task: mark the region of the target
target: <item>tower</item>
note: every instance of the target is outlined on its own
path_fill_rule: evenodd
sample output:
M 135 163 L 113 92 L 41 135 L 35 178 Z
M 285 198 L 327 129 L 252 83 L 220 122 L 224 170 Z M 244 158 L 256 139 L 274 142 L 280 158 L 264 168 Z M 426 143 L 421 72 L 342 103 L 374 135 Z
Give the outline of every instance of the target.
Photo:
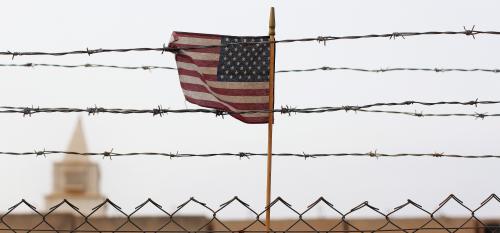
M 63 160 L 55 163 L 53 169 L 53 192 L 45 197 L 45 201 L 47 209 L 57 204 L 66 199 L 79 208 L 80 212 L 86 215 L 92 213 L 92 208 L 103 202 L 105 198 L 100 192 L 100 173 L 98 165 L 90 160 L 89 156 L 73 155 L 65 155 Z M 83 130 L 81 118 L 79 118 L 68 147 L 67 151 L 80 152 L 87 152 L 87 147 Z M 66 204 L 56 209 L 56 213 L 72 213 L 79 215 Z M 103 216 L 105 213 L 104 205 L 91 216 Z

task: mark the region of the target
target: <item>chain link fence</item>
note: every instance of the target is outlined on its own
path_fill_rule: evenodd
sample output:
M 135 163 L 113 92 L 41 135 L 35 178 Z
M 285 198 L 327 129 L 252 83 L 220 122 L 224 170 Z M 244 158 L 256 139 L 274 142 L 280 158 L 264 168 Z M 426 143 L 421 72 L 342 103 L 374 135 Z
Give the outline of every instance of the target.
M 169 212 L 156 202 L 150 199 L 146 200 L 128 214 L 121 207 L 108 199 L 90 209 L 78 208 L 78 204 L 83 205 L 87 203 L 75 200 L 71 201 L 65 200 L 45 211 L 41 211 L 24 199 L 8 209 L 0 218 L 0 232 L 26 233 L 31 232 L 190 232 L 265 232 L 265 212 L 267 208 L 257 210 L 236 196 L 219 206 L 210 206 L 196 199 L 192 198 L 181 204 L 173 211 Z M 410 200 L 386 212 L 366 202 L 354 207 L 346 212 L 342 212 L 331 202 L 322 197 L 318 198 L 304 209 L 297 209 L 280 197 L 273 200 L 269 207 L 272 212 L 279 208 L 284 208 L 294 216 L 286 218 L 274 218 L 271 222 L 271 232 L 453 232 L 500 232 L 500 199 L 496 194 L 492 194 L 477 206 L 466 206 L 463 201 L 451 194 L 435 208 L 431 210 L 425 209 L 417 203 Z M 452 205 L 461 209 L 467 214 L 457 217 L 444 217 L 439 211 Z M 229 218 L 223 212 L 229 208 L 247 213 L 248 217 L 241 219 Z M 482 217 L 481 210 L 493 207 L 498 209 L 487 217 Z M 311 213 L 320 207 L 323 213 L 328 213 L 328 217 L 314 217 Z M 140 213 L 146 208 L 155 210 L 156 214 L 147 216 Z M 186 208 L 195 210 L 194 214 L 186 214 Z M 107 215 L 110 210 L 116 214 Z M 371 212 L 370 216 L 366 217 L 366 212 Z M 358 215 L 363 212 L 365 216 Z

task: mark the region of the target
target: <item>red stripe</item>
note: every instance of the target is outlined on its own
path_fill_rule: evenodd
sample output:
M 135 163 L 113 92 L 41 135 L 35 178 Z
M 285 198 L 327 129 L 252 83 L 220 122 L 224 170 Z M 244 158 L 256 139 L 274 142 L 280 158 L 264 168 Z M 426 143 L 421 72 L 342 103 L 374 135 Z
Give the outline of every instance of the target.
M 209 81 L 217 81 L 217 76 L 215 75 L 204 74 L 200 74 L 199 72 L 191 70 L 188 70 L 180 68 L 178 71 L 179 75 L 186 75 L 201 78 L 202 80 Z
M 190 56 L 182 54 L 177 54 L 176 59 L 177 61 L 187 63 L 193 63 L 199 66 L 204 67 L 217 67 L 219 62 L 218 60 L 196 60 L 191 58 Z
M 221 102 L 229 105 L 235 109 L 238 110 L 242 111 L 249 110 L 264 110 L 268 108 L 268 103 L 235 103 L 227 101 L 223 101 L 219 99 L 217 100 Z M 200 92 L 207 93 L 209 94 L 205 88 L 204 90 L 198 91 Z M 190 90 L 186 89 L 184 90 L 188 90 L 188 91 Z
M 203 107 L 212 108 L 225 111 L 230 111 L 227 107 L 217 102 L 202 100 L 196 99 L 186 96 L 185 95 L 186 100 L 191 103 L 196 104 Z M 263 123 L 267 123 L 268 121 L 268 117 L 245 117 L 240 114 L 231 113 L 230 115 L 239 120 L 246 123 L 256 124 Z
M 221 47 L 217 45 L 205 45 L 208 46 L 213 46 L 215 47 L 202 48 L 198 48 L 192 49 L 195 47 L 203 47 L 203 45 L 197 45 L 185 44 L 181 44 L 173 42 L 173 43 L 170 44 L 175 46 L 170 46 L 172 47 L 180 49 L 186 48 L 190 49 L 187 51 L 192 52 L 213 53 L 220 53 L 220 51 Z
M 211 88 L 209 89 L 218 94 L 232 96 L 268 96 L 269 94 L 269 90 L 267 89 L 229 89 L 219 88 L 209 87 Z M 205 92 L 209 93 L 209 92 L 206 87 L 198 84 L 184 83 L 181 82 L 181 87 L 184 89 L 194 91 Z
M 179 32 L 175 31 L 177 32 L 173 32 L 174 36 L 191 37 L 198 38 L 215 39 L 221 39 L 221 35 L 211 34 L 198 33 L 184 32 Z
M 235 108 L 235 109 L 243 111 L 244 110 L 265 110 L 269 107 L 268 105 L 270 104 L 266 103 L 231 103 L 225 102 L 228 104 Z
M 268 103 L 235 103 L 233 102 L 220 100 L 216 97 L 219 101 L 227 104 L 238 110 L 260 110 L 267 109 L 268 105 Z M 194 91 L 206 93 L 211 94 L 206 87 L 199 85 L 194 84 L 194 85 L 185 86 L 184 87 L 185 83 L 181 83 L 181 87 L 185 90 L 190 91 Z
M 212 90 L 217 93 L 224 93 L 225 95 L 240 96 L 268 96 L 269 94 L 269 89 L 228 89 L 211 87 L 210 86 L 211 90 Z

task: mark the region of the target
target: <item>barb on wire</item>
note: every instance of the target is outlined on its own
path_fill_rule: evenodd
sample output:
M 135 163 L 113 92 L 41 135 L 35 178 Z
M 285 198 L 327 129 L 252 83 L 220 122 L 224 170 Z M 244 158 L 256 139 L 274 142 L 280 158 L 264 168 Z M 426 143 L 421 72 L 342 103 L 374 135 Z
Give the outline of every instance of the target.
M 82 152 L 53 150 L 44 150 L 42 151 L 12 152 L 0 151 L 0 155 L 11 156 L 36 156 L 43 155 L 44 157 L 52 155 L 98 156 L 105 158 L 119 157 L 136 156 L 161 156 L 171 158 L 186 158 L 199 157 L 203 158 L 216 157 L 229 157 L 240 158 L 263 157 L 267 156 L 267 153 L 261 153 L 241 152 L 233 153 L 229 152 L 207 153 L 187 153 L 153 152 L 118 152 L 111 150 L 112 151 L 96 152 Z M 440 157 L 453 158 L 476 159 L 500 158 L 500 155 L 490 154 L 467 155 L 459 154 L 447 154 L 443 152 L 419 153 L 397 153 L 393 154 L 387 153 L 382 153 L 376 150 L 372 151 L 359 153 L 304 153 L 273 153 L 273 157 L 298 158 L 313 158 L 336 157 L 370 157 L 374 158 L 393 157 L 429 157 L 433 158 Z
M 101 202 L 91 209 L 68 200 L 63 200 L 51 207 L 46 211 L 38 211 L 34 205 L 24 199 L 15 204 L 0 215 L 0 231 L 15 232 L 85 232 L 90 233 L 113 232 L 176 232 L 180 233 L 237 232 L 265 232 L 265 225 L 262 219 L 267 209 L 274 211 L 284 211 L 279 207 L 285 208 L 288 214 L 286 218 L 278 219 L 272 219 L 270 232 L 381 232 L 455 232 L 461 230 L 465 232 L 499 232 L 500 228 L 496 219 L 479 214 L 486 208 L 500 205 L 500 199 L 496 194 L 492 194 L 485 198 L 480 204 L 472 206 L 464 204 L 464 201 L 453 194 L 449 194 L 440 204 L 433 208 L 426 208 L 414 201 L 409 199 L 395 207 L 384 211 L 366 201 L 345 211 L 338 209 L 335 202 L 331 202 L 324 197 L 319 197 L 310 204 L 303 208 L 298 208 L 281 197 L 275 198 L 269 205 L 262 208 L 256 208 L 236 196 L 218 205 L 211 206 L 193 197 L 182 203 L 176 209 L 170 210 L 166 209 L 156 201 L 149 199 L 141 203 L 129 212 L 125 212 L 119 205 L 108 199 Z M 441 209 L 448 206 L 458 206 L 465 214 L 460 217 L 441 217 Z M 244 219 L 225 218 L 225 209 L 232 209 L 234 213 L 247 215 Z M 119 214 L 111 217 L 99 213 L 105 206 Z M 140 211 L 147 208 L 152 209 L 158 214 L 154 216 L 139 215 Z M 315 217 L 312 213 L 320 209 L 328 213 L 327 217 L 323 216 Z M 181 211 L 188 208 L 195 210 L 194 214 L 186 215 Z M 409 211 L 418 217 L 403 217 L 399 216 Z M 362 212 L 365 216 L 367 212 L 373 213 L 372 217 L 359 217 Z M 18 215 L 19 210 L 27 207 L 28 211 Z M 65 222 L 72 222 L 78 224 L 60 224 Z
M 323 66 L 323 67 L 299 69 L 278 70 L 276 73 L 289 73 L 300 72 L 323 71 L 336 71 L 341 70 L 365 72 L 378 73 L 397 71 L 421 71 L 441 73 L 444 72 L 479 72 L 500 73 L 500 68 L 491 69 L 489 68 L 434 68 L 402 67 L 386 68 L 374 69 L 350 67 L 341 67 Z M 144 65 L 140 66 L 125 66 L 115 65 L 93 64 L 88 63 L 84 64 L 59 64 L 37 63 L 25 63 L 21 64 L 0 64 L 0 67 L 45 67 L 68 68 L 107 68 L 131 70 L 153 70 L 157 69 L 162 70 L 177 70 L 177 68 L 169 66 Z
M 89 63 L 83 64 L 78 64 L 74 65 L 68 64 L 59 64 L 37 63 L 24 63 L 22 64 L 0 64 L 0 67 L 45 67 L 68 68 L 112 68 L 116 69 L 137 70 L 152 70 L 156 69 L 169 70 L 176 70 L 178 69 L 174 67 L 164 66 L 149 65 L 137 66 L 125 66 L 115 65 L 93 64 Z
M 500 114 L 496 114 L 480 113 L 476 112 L 472 113 L 433 113 L 413 112 L 382 110 L 373 110 L 368 108 L 377 107 L 406 106 L 413 105 L 431 106 L 450 105 L 475 106 L 482 105 L 500 104 L 500 101 L 492 100 L 483 101 L 477 99 L 469 101 L 442 101 L 432 102 L 414 101 L 392 102 L 385 102 L 362 105 L 352 105 L 324 107 L 295 108 L 287 105 L 283 106 L 279 109 L 274 109 L 273 112 L 291 116 L 292 113 L 322 113 L 343 111 L 347 112 L 351 111 L 358 112 L 382 113 L 413 116 L 420 117 L 428 116 L 437 117 L 451 117 L 451 116 L 480 118 L 483 119 L 487 117 L 498 117 Z M 225 115 L 232 113 L 268 113 L 270 110 L 263 110 L 241 111 L 236 112 L 213 109 L 177 109 L 163 108 L 160 104 L 156 108 L 148 109 L 132 109 L 110 108 L 106 108 L 95 106 L 87 108 L 80 108 L 58 107 L 54 108 L 32 107 L 0 106 L 0 113 L 20 113 L 24 116 L 31 116 L 40 113 L 75 113 L 84 112 L 93 115 L 101 113 L 122 114 L 149 114 L 162 116 L 169 113 L 207 113 L 222 117 Z
M 371 110 L 359 109 L 355 111 L 357 111 L 361 112 L 378 113 L 390 114 L 403 115 L 419 117 L 472 117 L 478 119 L 483 119 L 487 117 L 499 117 L 500 113 L 497 114 L 479 113 L 476 112 L 472 114 L 466 113 L 423 113 L 423 111 L 419 112 L 415 111 L 416 112 L 395 111 L 385 110 Z
M 423 36 L 448 35 L 462 35 L 471 36 L 475 39 L 475 35 L 492 35 L 496 36 L 500 35 L 500 31 L 485 31 L 475 30 L 475 26 L 470 29 L 465 29 L 461 31 L 437 31 L 415 32 L 396 32 L 381 34 L 352 35 L 350 36 L 322 36 L 307 38 L 290 39 L 278 40 L 273 43 L 309 42 L 316 41 L 324 44 L 325 46 L 327 41 L 338 40 L 349 40 L 375 38 L 385 38 L 394 39 L 397 37 L 408 38 L 406 37 Z M 44 52 L 38 51 L 34 52 L 4 51 L 0 51 L 0 55 L 12 56 L 12 60 L 17 56 L 29 56 L 42 55 L 59 56 L 79 54 L 84 54 L 89 55 L 100 53 L 105 53 L 116 52 L 120 53 L 129 52 L 136 52 L 155 51 L 163 53 L 166 52 L 176 53 L 182 50 L 188 50 L 229 46 L 244 44 L 245 45 L 261 44 L 270 42 L 235 42 L 222 45 L 196 46 L 192 46 L 180 48 L 170 48 L 165 46 L 154 48 L 150 47 L 136 48 L 110 49 L 90 49 L 69 51 L 57 52 Z
M 380 73 L 398 71 L 415 71 L 434 72 L 438 73 L 447 72 L 483 72 L 496 73 L 500 73 L 500 69 L 496 68 L 495 69 L 481 68 L 433 68 L 401 67 L 388 68 L 372 69 L 365 68 L 343 67 L 338 67 L 324 66 L 323 67 L 300 69 L 277 70 L 276 73 L 285 73 L 300 72 L 323 71 L 338 71 L 342 70 L 351 71 L 355 71 L 373 73 Z

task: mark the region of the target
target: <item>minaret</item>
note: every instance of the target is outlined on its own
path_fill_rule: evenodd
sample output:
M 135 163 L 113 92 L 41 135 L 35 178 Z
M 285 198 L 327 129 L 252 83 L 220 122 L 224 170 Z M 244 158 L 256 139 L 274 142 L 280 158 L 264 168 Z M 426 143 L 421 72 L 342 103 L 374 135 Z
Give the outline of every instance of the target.
M 54 164 L 53 171 L 53 190 L 51 194 L 47 195 L 45 199 L 47 210 L 51 207 L 66 199 L 79 208 L 80 212 L 86 215 L 92 213 L 92 208 L 105 201 L 105 199 L 100 192 L 100 174 L 98 165 L 90 160 L 89 156 L 71 155 L 65 155 L 63 160 Z M 79 118 L 68 147 L 67 151 L 80 152 L 87 152 L 87 147 L 83 130 L 81 118 Z M 79 215 L 75 211 L 70 209 L 66 204 L 56 209 L 56 213 L 73 213 Z M 101 216 L 105 214 L 104 206 L 98 210 L 91 216 Z

